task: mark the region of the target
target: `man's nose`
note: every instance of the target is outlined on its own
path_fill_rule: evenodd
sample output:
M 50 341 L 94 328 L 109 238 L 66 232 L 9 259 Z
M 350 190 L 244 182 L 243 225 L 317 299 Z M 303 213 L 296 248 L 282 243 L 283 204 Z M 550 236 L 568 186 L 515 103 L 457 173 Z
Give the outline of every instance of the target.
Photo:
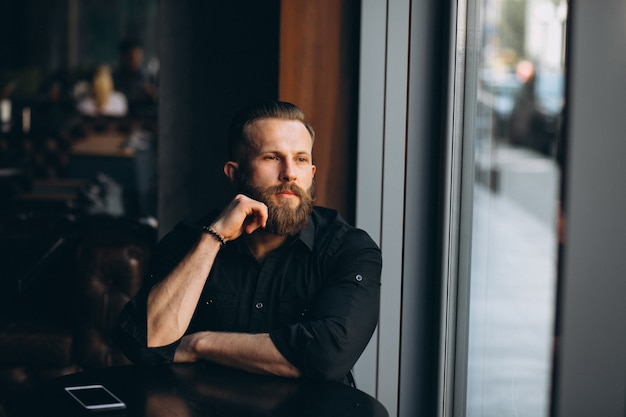
M 281 165 L 281 180 L 286 181 L 293 181 L 296 179 L 296 175 L 293 162 L 286 160 L 285 159 Z

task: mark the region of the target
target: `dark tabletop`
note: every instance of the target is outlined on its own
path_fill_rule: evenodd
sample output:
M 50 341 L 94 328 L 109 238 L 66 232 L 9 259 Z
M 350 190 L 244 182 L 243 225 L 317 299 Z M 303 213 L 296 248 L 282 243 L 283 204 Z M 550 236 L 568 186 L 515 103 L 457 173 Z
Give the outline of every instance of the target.
M 165 364 L 152 367 L 124 366 L 79 373 L 65 376 L 45 383 L 23 397 L 17 398 L 10 405 L 10 416 L 18 417 L 51 416 L 148 416 L 152 417 L 239 416 L 252 417 L 256 416 L 333 417 L 388 417 L 387 411 L 377 400 L 359 390 L 337 382 L 323 382 L 258 375 L 222 367 L 207 363 L 191 364 Z M 65 386 L 98 384 L 102 384 L 127 404 L 127 409 L 119 411 L 86 411 L 64 391 Z

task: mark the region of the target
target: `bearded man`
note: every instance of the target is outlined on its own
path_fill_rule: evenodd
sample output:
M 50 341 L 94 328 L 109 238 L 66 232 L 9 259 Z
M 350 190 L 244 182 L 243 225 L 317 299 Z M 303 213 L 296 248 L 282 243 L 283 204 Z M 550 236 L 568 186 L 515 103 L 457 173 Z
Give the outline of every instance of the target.
M 291 103 L 270 101 L 249 106 L 236 115 L 229 130 L 229 161 L 224 164 L 224 172 L 239 193 L 217 216 L 208 217 L 196 224 L 182 222 L 159 242 L 153 254 L 149 273 L 144 286 L 122 312 L 118 328 L 122 350 L 135 363 L 209 361 L 251 372 L 339 381 L 353 383 L 351 369 L 371 338 L 379 317 L 380 277 L 382 262 L 380 249 L 365 232 L 346 223 L 335 210 L 314 206 L 315 191 L 314 176 L 316 169 L 312 162 L 314 131 L 299 108 Z

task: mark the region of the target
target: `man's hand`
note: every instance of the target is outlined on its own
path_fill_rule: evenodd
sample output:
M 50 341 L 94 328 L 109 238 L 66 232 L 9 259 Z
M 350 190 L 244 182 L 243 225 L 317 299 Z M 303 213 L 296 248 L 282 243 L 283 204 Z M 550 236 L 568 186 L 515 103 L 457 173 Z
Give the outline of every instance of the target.
M 191 334 L 186 336 L 182 337 L 180 343 L 175 352 L 174 362 L 185 363 L 191 362 L 195 362 L 199 359 L 194 349 L 194 339 L 198 337 L 198 334 Z
M 244 233 L 250 234 L 259 228 L 265 228 L 268 216 L 268 208 L 264 203 L 254 200 L 242 194 L 238 194 L 221 213 L 216 220 L 212 223 L 211 228 L 221 235 L 227 241 L 236 239 Z

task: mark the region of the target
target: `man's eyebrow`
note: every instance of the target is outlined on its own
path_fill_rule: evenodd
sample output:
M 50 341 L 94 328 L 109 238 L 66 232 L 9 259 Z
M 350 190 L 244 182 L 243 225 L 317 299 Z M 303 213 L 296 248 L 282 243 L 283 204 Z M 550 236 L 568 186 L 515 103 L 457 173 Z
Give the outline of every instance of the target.
M 278 154 L 285 154 L 286 152 L 280 150 L 272 149 L 259 149 L 258 151 L 260 155 L 261 154 L 273 153 Z M 305 150 L 302 150 L 293 152 L 297 155 L 311 155 L 312 153 L 311 151 Z

